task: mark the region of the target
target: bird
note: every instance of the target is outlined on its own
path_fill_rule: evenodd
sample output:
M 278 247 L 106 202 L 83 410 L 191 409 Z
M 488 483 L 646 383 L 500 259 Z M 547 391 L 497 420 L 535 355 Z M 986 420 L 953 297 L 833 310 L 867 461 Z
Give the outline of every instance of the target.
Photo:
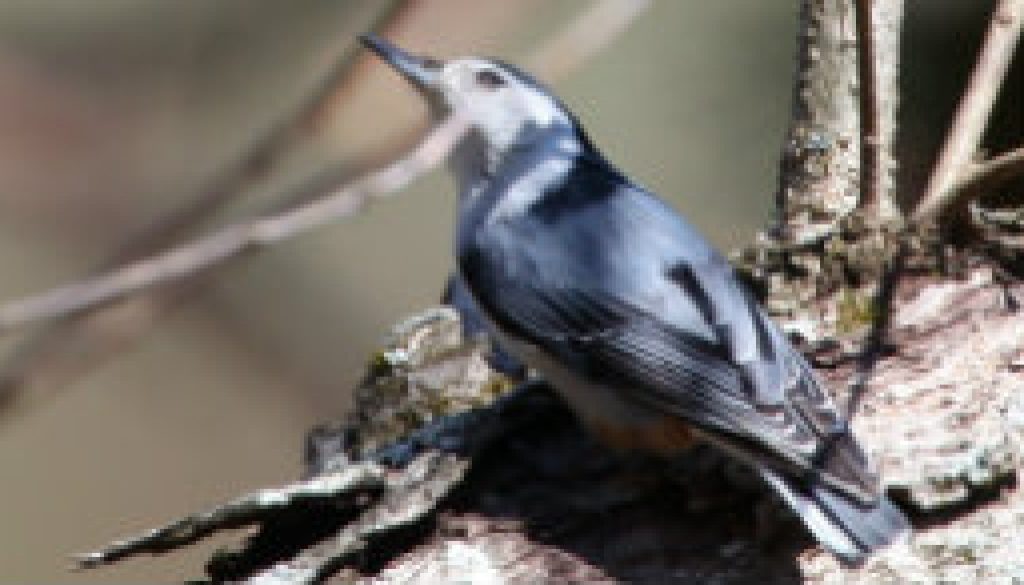
M 798 516 L 817 541 L 847 565 L 858 566 L 875 551 L 903 538 L 911 529 L 907 517 L 881 490 L 878 476 L 820 378 L 763 309 L 721 253 L 671 205 L 621 172 L 601 153 L 569 108 L 545 86 L 517 67 L 494 58 L 464 57 L 443 60 L 410 53 L 375 34 L 360 36 L 361 42 L 405 79 L 423 97 L 437 120 L 458 111 L 469 127 L 447 159 L 457 187 L 454 247 L 458 292 L 504 350 L 544 378 L 591 433 L 615 448 L 673 458 L 698 443 L 710 444 L 752 468 Z
M 441 303 L 454 309 L 460 319 L 462 332 L 465 339 L 476 339 L 487 336 L 489 325 L 484 317 L 476 307 L 474 300 L 462 280 L 455 274 L 449 276 L 441 295 Z M 490 368 L 512 380 L 525 380 L 528 374 L 527 367 L 497 344 L 491 343 L 490 349 L 484 356 Z

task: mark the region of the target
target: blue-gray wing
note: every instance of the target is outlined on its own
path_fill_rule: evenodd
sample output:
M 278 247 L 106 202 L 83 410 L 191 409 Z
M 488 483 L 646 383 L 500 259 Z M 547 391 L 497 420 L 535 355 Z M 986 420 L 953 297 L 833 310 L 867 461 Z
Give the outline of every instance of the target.
M 448 280 L 442 294 L 441 301 L 455 310 L 459 316 L 464 337 L 470 339 L 489 333 L 489 327 L 486 319 L 480 312 L 465 284 L 457 275 L 451 275 Z M 491 339 L 491 348 L 486 357 L 488 363 L 494 370 L 514 379 L 520 379 L 526 377 L 527 369 L 522 363 Z
M 477 226 L 476 241 L 459 252 L 459 269 L 475 299 L 496 327 L 539 348 L 602 386 L 620 389 L 624 398 L 682 418 L 736 454 L 788 474 L 807 473 L 862 501 L 875 501 L 877 486 L 862 452 L 850 435 L 833 437 L 840 416 L 810 368 L 748 294 L 727 263 L 698 234 L 656 198 L 637 188 L 611 184 L 602 192 L 599 177 L 583 184 L 587 196 L 565 192 L 563 202 L 580 195 L 580 205 L 569 213 L 535 213 L 522 220 Z M 823 462 L 818 460 L 825 441 L 835 441 Z

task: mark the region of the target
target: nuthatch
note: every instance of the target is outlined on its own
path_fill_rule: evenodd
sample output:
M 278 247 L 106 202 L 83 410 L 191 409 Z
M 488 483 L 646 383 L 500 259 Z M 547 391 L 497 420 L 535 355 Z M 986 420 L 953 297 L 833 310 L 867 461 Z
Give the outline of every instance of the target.
M 441 61 L 412 55 L 377 37 L 368 35 L 361 40 L 424 95 L 436 116 L 458 110 L 469 122 L 469 131 L 452 152 L 451 162 L 458 186 L 455 249 L 459 282 L 501 346 L 546 378 L 588 428 L 614 446 L 673 456 L 696 440 L 707 441 L 753 467 L 796 513 L 815 537 L 841 559 L 854 565 L 910 528 L 906 518 L 879 490 L 877 477 L 818 377 L 744 287 L 724 257 L 669 205 L 622 174 L 598 151 L 571 112 L 551 92 L 525 73 L 498 60 L 470 57 Z

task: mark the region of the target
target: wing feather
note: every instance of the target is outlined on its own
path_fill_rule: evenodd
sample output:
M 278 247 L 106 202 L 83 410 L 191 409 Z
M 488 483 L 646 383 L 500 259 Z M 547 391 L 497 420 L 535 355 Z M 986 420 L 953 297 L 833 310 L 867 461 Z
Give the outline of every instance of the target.
M 876 485 L 863 453 L 849 434 L 833 436 L 842 418 L 813 372 L 741 284 L 727 263 L 698 233 L 649 193 L 597 173 L 568 180 L 565 192 L 545 199 L 574 205 L 560 214 L 558 206 L 502 223 L 465 227 L 473 238 L 460 238 L 459 270 L 484 313 L 501 332 L 526 341 L 603 386 L 617 389 L 623 398 L 682 418 L 737 455 L 793 476 L 806 473 L 864 502 L 877 500 Z M 823 461 L 821 455 L 824 444 L 832 444 Z
M 569 364 L 601 386 L 619 389 L 623 398 L 679 417 L 703 431 L 707 437 L 741 457 L 790 474 L 813 476 L 865 503 L 877 500 L 875 477 L 868 472 L 866 458 L 849 435 L 837 438 L 826 461 L 816 461 L 817 454 L 840 418 L 803 359 L 789 347 L 777 348 L 776 356 L 788 360 L 791 373 L 784 400 L 761 405 L 756 399 L 758 393 L 743 365 L 733 360 L 728 345 L 708 341 L 669 324 L 655 316 L 611 297 L 594 292 L 571 289 L 540 289 L 520 283 L 487 311 L 506 329 L 511 329 L 537 347 Z

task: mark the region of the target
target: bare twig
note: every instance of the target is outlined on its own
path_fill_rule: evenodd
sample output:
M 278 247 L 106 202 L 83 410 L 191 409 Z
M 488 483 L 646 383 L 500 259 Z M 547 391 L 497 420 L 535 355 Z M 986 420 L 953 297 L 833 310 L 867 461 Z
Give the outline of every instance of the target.
M 186 231 L 210 216 L 268 176 L 275 166 L 300 143 L 316 133 L 319 126 L 316 121 L 325 118 L 336 104 L 338 94 L 348 91 L 359 77 L 350 75 L 356 63 L 369 57 L 347 39 L 342 39 L 343 49 L 335 49 L 339 56 L 300 104 L 254 141 L 239 159 L 212 178 L 197 199 L 144 227 L 136 236 L 128 238 L 101 268 L 110 269 L 154 253 L 171 244 Z M 372 28 L 386 30 L 402 17 L 409 4 L 409 0 L 391 0 L 382 10 Z
M 410 181 L 442 161 L 463 130 L 464 124 L 453 118 L 430 133 L 409 156 L 367 177 L 338 189 L 335 193 L 280 215 L 234 225 L 164 253 L 120 268 L 110 273 L 0 306 L 0 334 L 32 322 L 78 313 L 116 300 L 158 285 L 192 276 L 258 247 L 276 242 L 355 213 L 370 199 L 387 195 L 406 186 Z M 626 3 L 615 0 L 601 0 L 560 34 L 536 52 L 530 62 L 539 70 L 561 75 L 576 67 L 609 42 L 648 5 L 647 0 L 636 0 Z M 569 45 L 576 45 L 575 52 L 564 49 Z
M 966 171 L 977 150 L 1000 88 L 1013 56 L 1024 22 L 1024 0 L 1000 0 L 994 10 L 981 52 L 947 138 L 921 200 L 914 211 L 912 220 L 919 222 L 933 218 L 954 203 L 957 197 L 969 191 L 954 188 L 960 174 Z
M 1020 176 L 1024 176 L 1024 146 L 982 162 L 971 164 L 960 174 L 949 188 L 951 198 L 956 199 L 985 191 L 988 187 L 999 184 Z
M 851 17 L 853 0 L 822 2 L 811 0 L 800 0 L 797 69 L 794 80 L 791 115 L 780 162 L 779 187 L 776 195 L 779 235 L 788 245 L 801 246 L 816 242 L 836 231 L 840 220 L 855 208 L 859 200 L 860 143 L 859 139 L 857 41 Z
M 104 361 L 152 327 L 160 318 L 204 288 L 204 282 L 184 268 L 182 261 L 198 269 L 210 262 L 218 264 L 259 245 L 246 242 L 245 227 L 235 226 L 227 228 L 234 236 L 211 235 L 202 241 L 220 248 L 205 251 L 194 244 L 186 244 L 191 253 L 168 252 L 135 265 L 148 267 L 149 285 L 126 268 L 0 307 L 0 334 L 36 320 L 53 319 L 15 350 L 0 369 L 0 415 L 10 412 L 13 405 L 25 406 L 26 389 L 33 389 L 32 397 L 39 399 L 53 393 L 84 370 Z M 648 0 L 599 0 L 526 59 L 531 68 L 550 80 L 577 68 L 619 34 L 649 4 Z M 266 137 L 273 145 L 255 144 L 243 163 L 214 182 L 206 197 L 233 200 L 232 190 L 241 191 L 260 179 L 276 158 L 287 153 L 306 134 L 304 129 L 336 105 L 336 96 L 351 84 L 347 81 L 332 92 L 325 83 L 297 114 L 293 124 L 286 122 Z M 159 234 L 137 238 L 113 257 L 125 261 L 152 253 L 219 208 L 219 204 L 202 201 L 157 225 Z M 352 175 L 334 172 L 315 180 L 272 213 L 285 215 L 320 198 L 324 192 Z M 384 165 L 415 145 L 427 131 L 426 125 L 411 128 L 388 147 L 350 167 L 367 169 Z M 394 9 L 383 28 L 399 28 L 406 11 Z M 117 291 L 116 283 L 131 284 L 133 290 Z M 160 275 L 158 269 L 175 270 L 174 274 Z M 72 292 L 88 295 L 74 300 Z M 352 203 L 353 213 L 362 204 Z M 407 8 L 412 2 L 406 1 L 399 5 Z M 549 60 L 557 61 L 557 65 L 547 66 Z
M 414 179 L 439 164 L 465 130 L 465 121 L 457 115 L 451 117 L 436 128 L 407 156 L 314 202 L 279 215 L 233 225 L 162 254 L 124 266 L 108 274 L 62 287 L 0 307 L 0 333 L 39 320 L 71 314 L 116 300 L 160 284 L 198 274 L 256 248 L 277 242 L 356 213 L 373 198 L 387 196 L 405 187 Z
M 880 158 L 884 155 L 880 147 L 880 110 L 877 78 L 876 57 L 876 46 L 874 33 L 873 14 L 874 0 L 856 0 L 856 16 L 858 59 L 858 74 L 860 85 L 859 97 L 861 178 L 861 192 L 858 204 L 861 208 L 874 209 L 878 207 L 883 187 L 881 183 L 883 163 Z
M 282 117 L 265 132 L 235 161 L 214 175 L 199 191 L 199 195 L 126 238 L 107 259 L 92 271 L 94 276 L 152 255 L 180 241 L 194 229 L 269 177 L 282 159 L 325 126 L 318 122 L 328 117 L 344 103 L 342 97 L 362 80 L 355 65 L 371 58 L 353 48 L 351 40 L 343 38 L 324 53 L 334 63 L 325 68 L 325 75 L 295 109 Z M 162 288 L 114 308 L 70 313 L 50 322 L 19 343 L 0 367 L 0 414 L 7 414 L 17 397 L 30 385 L 36 390 L 35 397 L 40 398 L 40 390 L 51 392 L 86 369 L 102 362 L 138 337 L 171 310 L 203 289 L 202 282 L 194 280 Z M 399 28 L 414 2 L 410 0 L 391 0 L 381 9 L 373 28 L 388 31 Z M 348 165 L 350 169 L 373 170 L 415 145 L 415 136 L 396 142 L 372 159 Z M 343 184 L 354 176 L 349 169 L 342 180 L 336 180 L 329 185 Z
M 527 58 L 526 63 L 530 70 L 540 78 L 550 80 L 562 78 L 579 67 L 579 65 L 601 51 L 627 29 L 630 24 L 650 6 L 650 0 L 598 0 L 585 12 L 571 21 L 567 27 L 556 36 L 549 40 Z

